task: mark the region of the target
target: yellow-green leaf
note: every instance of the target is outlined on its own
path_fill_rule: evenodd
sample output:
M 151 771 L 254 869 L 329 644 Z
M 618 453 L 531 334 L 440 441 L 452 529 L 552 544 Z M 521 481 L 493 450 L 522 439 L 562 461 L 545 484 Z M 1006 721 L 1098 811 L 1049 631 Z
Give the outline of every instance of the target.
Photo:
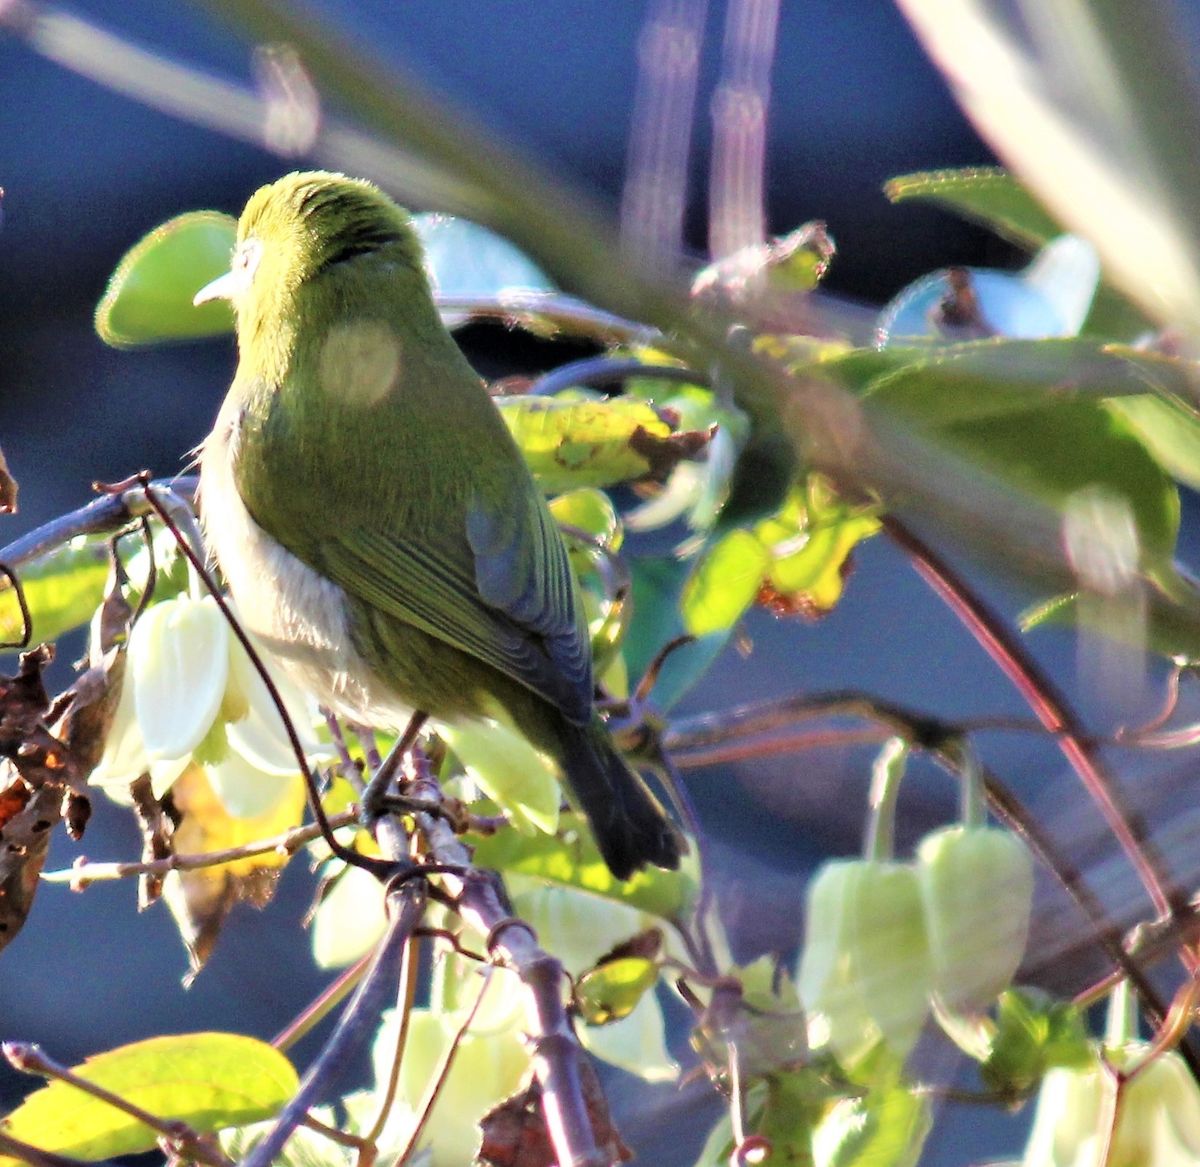
M 284 1056 L 266 1043 L 242 1035 L 210 1032 L 152 1038 L 98 1054 L 73 1069 L 74 1073 L 161 1118 L 182 1121 L 201 1133 L 264 1119 L 275 1115 L 299 1086 L 295 1070 Z M 152 1150 L 156 1147 L 157 1132 L 127 1114 L 61 1081 L 53 1081 L 30 1095 L 0 1123 L 1 1132 L 46 1151 L 87 1161 Z M 19 1161 L 0 1156 L 0 1167 L 12 1167 Z
M 88 621 L 102 600 L 109 569 L 109 556 L 105 540 L 80 538 L 73 540 L 39 560 L 21 567 L 17 572 L 33 620 L 32 643 L 50 641 Z M 9 579 L 0 579 L 0 642 L 14 643 L 20 640 L 23 632 L 23 621 L 15 589 Z
M 755 599 L 770 565 L 770 554 L 759 539 L 748 531 L 734 529 L 718 541 L 706 554 L 687 581 L 681 599 L 684 628 L 691 635 L 700 636 L 726 630 L 736 623 Z
M 126 348 L 177 340 L 193 339 L 233 332 L 232 309 L 226 301 L 214 301 L 195 308 L 191 301 L 197 291 L 228 268 L 236 236 L 236 221 L 229 215 L 212 211 L 195 211 L 180 215 L 156 227 L 123 256 L 95 312 L 95 328 L 101 339 L 113 347 Z
M 625 397 L 608 400 L 542 398 L 530 396 L 497 397 L 496 403 L 543 490 L 551 494 L 581 487 L 603 487 L 646 477 L 653 469 L 648 457 L 637 449 L 641 442 L 667 438 L 672 429 L 648 403 Z
M 566 839 L 548 835 L 524 836 L 515 831 L 502 831 L 488 837 L 471 838 L 477 866 L 535 876 L 565 886 L 574 887 L 620 902 L 665 919 L 677 919 L 689 909 L 697 891 L 694 852 L 685 857 L 679 870 L 642 869 L 626 881 L 616 879 L 604 863 L 581 817 L 574 813 L 561 815 L 559 829 Z
M 625 957 L 602 964 L 583 975 L 576 984 L 575 1000 L 587 1025 L 602 1025 L 628 1016 L 645 993 L 652 989 L 658 978 L 658 969 L 653 961 L 640 957 Z

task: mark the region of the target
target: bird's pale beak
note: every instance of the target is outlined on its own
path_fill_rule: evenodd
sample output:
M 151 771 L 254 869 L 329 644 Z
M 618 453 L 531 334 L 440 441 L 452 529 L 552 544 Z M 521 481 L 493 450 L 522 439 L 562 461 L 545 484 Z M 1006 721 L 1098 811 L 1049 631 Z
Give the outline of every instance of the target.
M 208 283 L 195 294 L 193 300 L 193 305 L 197 306 L 218 299 L 232 300 L 242 289 L 244 282 L 244 271 L 230 270 Z

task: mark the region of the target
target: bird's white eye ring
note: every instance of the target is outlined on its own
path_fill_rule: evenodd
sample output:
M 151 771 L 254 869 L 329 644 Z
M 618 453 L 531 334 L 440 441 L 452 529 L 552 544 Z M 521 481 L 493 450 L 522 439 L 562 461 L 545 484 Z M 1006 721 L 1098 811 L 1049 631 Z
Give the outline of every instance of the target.
M 261 251 L 261 245 L 258 239 L 250 238 L 242 242 L 237 248 L 231 264 L 231 270 L 244 273 L 247 278 L 252 277 L 257 266 Z

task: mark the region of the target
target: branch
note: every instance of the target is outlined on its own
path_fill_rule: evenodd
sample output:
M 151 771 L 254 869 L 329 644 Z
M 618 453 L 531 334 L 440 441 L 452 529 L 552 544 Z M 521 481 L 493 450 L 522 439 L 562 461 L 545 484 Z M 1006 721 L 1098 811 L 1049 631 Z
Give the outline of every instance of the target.
M 371 965 L 321 1053 L 305 1074 L 296 1093 L 280 1115 L 272 1129 L 245 1159 L 241 1167 L 271 1167 L 295 1129 L 305 1121 L 308 1110 L 325 1096 L 375 1034 L 382 1011 L 395 994 L 404 951 L 424 912 L 427 897 L 423 878 L 394 879 L 386 896 L 390 923 L 378 946 Z
M 496 874 L 471 867 L 471 854 L 444 819 L 421 811 L 414 817 L 435 861 L 448 868 L 459 866 L 461 872 L 443 874 L 443 885 L 455 899 L 460 917 L 486 939 L 488 955 L 515 972 L 529 993 L 534 1072 L 541 1085 L 544 1116 L 559 1163 L 573 1167 L 608 1167 L 609 1160 L 597 1146 L 586 1103 L 580 1065 L 583 1054 L 573 1034 L 563 1003 L 566 975 L 561 963 L 543 950 L 530 926 L 512 916 Z M 411 785 L 418 797 L 440 798 L 439 786 L 424 774 Z

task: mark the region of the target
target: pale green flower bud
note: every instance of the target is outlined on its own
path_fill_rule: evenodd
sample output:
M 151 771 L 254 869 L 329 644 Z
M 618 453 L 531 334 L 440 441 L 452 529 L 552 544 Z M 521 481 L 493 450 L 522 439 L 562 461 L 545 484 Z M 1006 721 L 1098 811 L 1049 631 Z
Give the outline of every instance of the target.
M 881 1042 L 893 1056 L 903 1060 L 916 1042 L 928 1012 L 932 971 L 916 870 L 911 866 L 889 861 L 839 860 L 824 864 L 809 884 L 805 943 L 798 971 L 797 989 L 808 1016 L 810 1044 L 815 1048 L 828 1045 L 845 1065 L 850 1066 Z
M 953 826 L 930 833 L 919 845 L 917 866 L 932 959 L 934 990 L 946 1008 L 955 1012 L 977 1012 L 986 1009 L 1010 984 L 1022 958 L 1028 935 L 1033 893 L 1033 863 L 1025 844 L 1008 830 Z
M 1200 1092 L 1181 1056 L 1171 1050 L 1143 1069 L 1125 1088 L 1106 1167 L 1193 1167 L 1200 1162 Z M 1053 1068 L 1043 1079 L 1031 1132 L 1021 1167 L 1094 1167 L 1107 1138 L 1115 1082 L 1098 1060 L 1083 1068 Z M 1136 1064 L 1149 1051 L 1146 1043 L 1132 1043 L 1113 1057 L 1116 1064 L 1128 1067 Z
M 459 1046 L 451 1069 L 424 1130 L 420 1146 L 430 1148 L 433 1167 L 460 1167 L 473 1161 L 480 1142 L 479 1120 L 493 1107 L 517 1091 L 529 1068 L 530 1056 L 518 1027 L 507 1032 L 478 1036 L 466 1034 Z M 412 1010 L 404 1053 L 399 1069 L 398 1092 L 401 1120 L 409 1130 L 453 1040 L 441 1017 L 426 1008 Z M 379 1084 L 387 1081 L 395 1054 L 396 1020 L 394 1013 L 380 1032 L 374 1048 L 376 1079 Z M 405 1136 L 398 1131 L 398 1143 Z

